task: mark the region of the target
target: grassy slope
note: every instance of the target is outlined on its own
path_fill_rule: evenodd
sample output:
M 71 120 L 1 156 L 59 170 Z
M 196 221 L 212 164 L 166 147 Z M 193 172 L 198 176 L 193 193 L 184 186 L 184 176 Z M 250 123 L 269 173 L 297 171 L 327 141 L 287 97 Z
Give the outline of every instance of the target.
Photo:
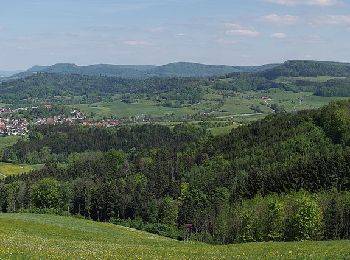
M 6 163 L 0 162 L 0 173 L 7 176 L 12 175 L 20 174 L 23 173 L 27 173 L 31 171 L 32 170 L 38 169 L 43 166 L 42 165 L 38 165 L 20 164 L 16 164 Z
M 134 230 L 105 223 L 100 223 L 67 217 L 27 214 L 0 214 L 0 259 L 98 259 L 219 259 L 344 259 L 350 257 L 350 241 L 310 242 L 286 243 L 256 243 L 222 246 L 215 246 L 191 242 L 181 242 Z

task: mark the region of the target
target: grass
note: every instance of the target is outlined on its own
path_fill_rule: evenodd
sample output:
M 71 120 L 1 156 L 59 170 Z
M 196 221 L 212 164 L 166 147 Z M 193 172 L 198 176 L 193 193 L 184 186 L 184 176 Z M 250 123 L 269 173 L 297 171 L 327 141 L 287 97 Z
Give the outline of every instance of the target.
M 36 165 L 20 164 L 16 164 L 6 163 L 0 162 L 0 174 L 3 175 L 8 176 L 13 175 L 30 172 L 32 170 L 38 169 L 43 166 L 41 165 Z
M 28 214 L 0 214 L 0 259 L 350 259 L 350 241 L 301 242 L 281 243 L 255 243 L 221 246 L 216 246 L 193 242 L 181 242 L 162 237 L 128 228 L 69 217 Z
M 216 127 L 207 129 L 214 135 L 222 135 L 230 133 L 232 130 L 233 129 L 238 127 L 240 125 L 236 124 L 231 125 L 222 127 Z

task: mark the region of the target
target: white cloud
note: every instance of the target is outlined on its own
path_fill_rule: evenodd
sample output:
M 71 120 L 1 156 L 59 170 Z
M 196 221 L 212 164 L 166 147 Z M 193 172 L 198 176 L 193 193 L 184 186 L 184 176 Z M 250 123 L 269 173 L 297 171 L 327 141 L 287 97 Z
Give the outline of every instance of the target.
M 289 6 L 296 5 L 305 5 L 324 6 L 332 6 L 336 5 L 340 3 L 338 0 L 265 0 L 265 2 L 268 2 L 283 5 L 291 5 Z
M 300 17 L 291 15 L 285 15 L 269 14 L 271 15 L 262 16 L 261 19 L 266 22 L 277 24 L 292 25 L 297 23 L 300 21 Z
M 130 46 L 150 46 L 153 45 L 149 42 L 145 41 L 131 40 L 127 40 L 129 41 L 124 41 L 124 44 Z
M 287 38 L 287 34 L 279 32 L 277 33 L 275 33 L 271 34 L 271 36 L 272 38 L 283 39 Z
M 350 16 L 342 15 L 328 15 L 324 16 L 321 16 L 316 18 L 311 21 L 311 24 L 324 25 L 339 25 L 350 26 Z
M 231 35 L 247 37 L 257 37 L 261 34 L 253 28 L 251 28 L 245 27 L 239 24 L 233 23 L 227 23 L 226 26 L 227 29 L 226 32 L 227 35 Z

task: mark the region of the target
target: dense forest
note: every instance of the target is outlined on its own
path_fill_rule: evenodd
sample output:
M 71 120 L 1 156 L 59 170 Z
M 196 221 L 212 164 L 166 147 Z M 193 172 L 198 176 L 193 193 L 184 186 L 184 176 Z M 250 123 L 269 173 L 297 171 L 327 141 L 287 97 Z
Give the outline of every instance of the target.
M 53 74 L 43 73 L 38 73 L 29 77 L 12 81 L 7 81 L 0 84 L 1 95 L 0 100 L 5 103 L 30 102 L 34 103 L 41 100 L 51 101 L 57 103 L 64 101 L 69 103 L 70 99 L 74 103 L 88 103 L 95 102 L 110 98 L 115 94 L 120 93 L 118 94 L 134 93 L 154 95 L 165 93 L 171 95 L 175 93 L 181 93 L 176 97 L 180 100 L 189 100 L 189 102 L 199 98 L 201 91 L 199 87 L 206 84 L 207 80 L 203 80 L 192 78 L 164 78 L 134 79 L 100 76 L 84 76 L 76 74 L 72 75 Z
M 110 221 L 181 239 L 188 238 L 217 243 L 257 241 L 281 241 L 315 239 L 350 239 L 350 101 L 333 102 L 323 109 L 272 115 L 262 120 L 235 129 L 229 134 L 214 137 L 198 127 L 183 124 L 173 128 L 154 125 L 133 126 L 114 129 L 97 129 L 69 126 L 47 126 L 34 128 L 29 139 L 23 140 L 5 150 L 2 156 L 5 160 L 24 162 L 32 161 L 45 163 L 45 168 L 27 174 L 7 177 L 0 182 L 0 209 L 4 212 L 29 211 L 79 215 L 99 221 Z M 182 231 L 185 224 L 193 228 L 186 233 Z
M 324 61 L 298 60 L 290 60 L 292 61 L 287 61 L 279 66 L 274 67 L 261 72 L 258 74 L 268 79 L 275 79 L 282 76 L 285 77 L 313 77 L 322 76 L 345 77 L 350 77 L 350 63 L 344 63 Z

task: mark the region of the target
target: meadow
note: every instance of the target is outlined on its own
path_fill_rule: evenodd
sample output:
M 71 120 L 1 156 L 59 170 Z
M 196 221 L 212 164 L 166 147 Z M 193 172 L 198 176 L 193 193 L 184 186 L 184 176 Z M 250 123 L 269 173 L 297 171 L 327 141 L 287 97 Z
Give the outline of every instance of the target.
M 16 164 L 0 162 L 0 177 L 3 176 L 7 176 L 25 173 L 29 172 L 33 170 L 39 169 L 43 165 L 38 165 L 20 164 Z
M 272 89 L 265 91 L 251 91 L 235 93 L 230 93 L 224 96 L 218 91 L 209 89 L 200 103 L 181 107 L 165 107 L 150 99 L 142 98 L 133 103 L 126 104 L 121 101 L 119 96 L 115 96 L 113 100 L 108 102 L 101 102 L 90 104 L 77 104 L 75 106 L 88 115 L 93 114 L 96 119 L 106 118 L 129 119 L 138 119 L 146 117 L 150 117 L 158 121 L 192 121 L 201 118 L 205 115 L 206 120 L 224 120 L 232 118 L 237 122 L 243 123 L 260 119 L 274 112 L 270 105 L 276 105 L 288 112 L 319 108 L 327 104 L 332 100 L 347 99 L 339 97 L 322 97 L 316 96 L 311 92 L 295 92 L 276 89 Z M 268 101 L 262 98 L 269 97 Z
M 107 223 L 101 223 L 70 217 L 47 215 L 23 214 L 0 214 L 0 259 L 350 259 L 350 241 L 298 242 L 276 243 L 276 242 L 240 244 L 221 246 L 210 245 L 197 242 L 182 242 L 136 230 Z

